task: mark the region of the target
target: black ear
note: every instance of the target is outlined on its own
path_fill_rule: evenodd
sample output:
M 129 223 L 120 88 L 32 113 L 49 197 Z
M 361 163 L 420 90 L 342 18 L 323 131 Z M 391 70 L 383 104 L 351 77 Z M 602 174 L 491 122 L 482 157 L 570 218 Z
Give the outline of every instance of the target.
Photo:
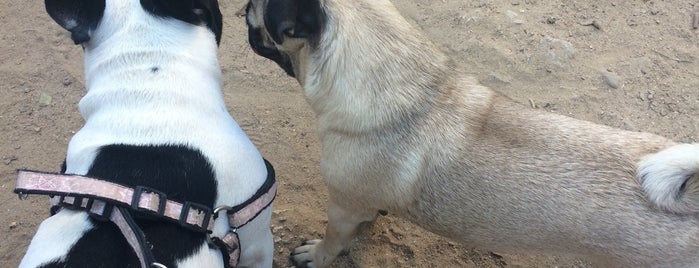
M 306 38 L 316 42 L 322 30 L 325 20 L 325 16 L 320 4 L 320 0 L 269 0 L 264 12 L 264 22 L 268 32 L 277 44 L 281 44 L 286 36 L 297 38 Z
M 90 40 L 90 32 L 96 29 L 103 15 L 105 6 L 105 0 L 45 0 L 45 7 L 49 15 L 61 26 L 65 29 L 71 32 L 71 37 L 75 44 L 79 44 L 84 43 Z
M 215 34 L 217 43 L 219 43 L 222 35 L 222 15 L 216 0 L 140 0 L 142 7 L 151 14 L 162 17 L 171 17 L 191 24 L 198 25 L 204 24 Z

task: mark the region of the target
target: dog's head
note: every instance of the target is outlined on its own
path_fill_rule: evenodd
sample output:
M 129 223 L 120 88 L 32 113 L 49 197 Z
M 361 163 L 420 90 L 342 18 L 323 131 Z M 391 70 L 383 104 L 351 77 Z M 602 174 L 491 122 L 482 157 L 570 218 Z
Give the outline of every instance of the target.
M 100 30 L 100 25 L 105 16 L 106 1 L 139 1 L 139 0 L 45 0 L 45 6 L 48 13 L 60 26 L 71 32 L 71 38 L 77 44 L 84 44 L 88 43 L 96 32 Z M 153 16 L 165 18 L 174 18 L 195 25 L 205 25 L 215 34 L 217 43 L 220 41 L 222 28 L 222 17 L 216 0 L 140 0 L 140 7 Z M 113 12 L 134 12 L 134 10 L 114 10 Z
M 246 20 L 248 26 L 249 42 L 253 50 L 258 54 L 274 61 L 292 77 L 301 78 L 306 70 L 303 66 L 305 59 L 299 55 L 306 55 L 318 45 L 326 20 L 322 0 L 250 0 L 247 5 Z

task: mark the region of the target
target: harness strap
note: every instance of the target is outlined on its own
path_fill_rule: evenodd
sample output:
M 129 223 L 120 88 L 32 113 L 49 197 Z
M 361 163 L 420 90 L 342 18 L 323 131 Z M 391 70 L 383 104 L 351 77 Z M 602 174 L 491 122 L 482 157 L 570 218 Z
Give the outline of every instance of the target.
M 229 231 L 220 240 L 224 243 L 229 254 L 229 263 L 230 267 L 236 267 L 239 261 L 241 248 L 238 235 L 237 230 L 256 218 L 260 213 L 272 204 L 276 196 L 277 186 L 275 172 L 273 166 L 266 160 L 264 160 L 268 173 L 266 181 L 256 193 L 247 201 L 242 204 L 232 208 L 226 208 L 222 210 L 227 210 L 227 214 L 230 227 Z
M 147 242 L 144 234 L 140 227 L 136 224 L 128 210 L 123 207 L 116 207 L 116 209 L 111 213 L 110 220 L 116 224 L 137 255 L 142 268 L 147 268 L 158 265 L 155 260 L 150 249 L 149 243 Z
M 270 206 L 275 198 L 277 189 L 276 181 L 268 188 L 266 193 L 257 198 L 251 203 L 236 212 L 228 213 L 228 218 L 231 229 L 221 238 L 222 242 L 226 245 L 229 253 L 229 262 L 232 267 L 236 267 L 240 256 L 240 245 L 237 230 L 251 221 L 265 209 Z
M 133 218 L 128 208 L 120 206 L 115 206 L 107 203 L 101 200 L 75 198 L 73 197 L 66 197 L 61 199 L 58 205 L 64 207 L 71 209 L 85 210 L 89 213 L 91 217 L 100 220 L 113 222 L 119 229 L 124 237 L 137 255 L 142 268 L 159 267 L 165 267 L 161 264 L 157 263 L 150 249 L 150 245 L 147 241 L 144 234 Z
M 115 223 L 138 256 L 142 268 L 153 267 L 166 267 L 161 264 L 155 262 L 143 232 L 133 219 L 130 211 L 146 212 L 176 222 L 195 231 L 211 233 L 215 217 L 219 211 L 226 210 L 230 228 L 224 237 L 211 239 L 217 244 L 223 244 L 224 249 L 228 256 L 228 266 L 236 267 L 240 257 L 240 245 L 237 230 L 253 220 L 264 210 L 271 205 L 276 196 L 277 186 L 274 169 L 268 161 L 264 160 L 268 173 L 266 181 L 256 193 L 244 203 L 234 207 L 225 206 L 217 209 L 213 212 L 209 208 L 199 204 L 190 202 L 183 204 L 167 199 L 165 194 L 156 190 L 141 186 L 134 188 L 83 176 L 59 174 L 22 170 L 18 171 L 17 183 L 14 192 L 19 194 L 21 199 L 29 194 L 58 196 L 52 199 L 52 205 L 59 205 L 69 209 L 84 210 L 90 213 L 91 217 L 100 220 L 109 220 Z
M 90 199 L 98 199 L 124 206 L 130 207 L 135 210 L 162 217 L 171 221 L 178 223 L 184 227 L 199 232 L 207 232 L 213 229 L 213 215 L 210 209 L 203 205 L 191 202 L 181 203 L 167 199 L 165 194 L 157 190 L 141 186 L 133 188 L 97 179 L 76 175 L 57 174 L 24 170 L 18 171 L 15 193 L 24 195 L 28 194 L 55 195 L 65 198 Z

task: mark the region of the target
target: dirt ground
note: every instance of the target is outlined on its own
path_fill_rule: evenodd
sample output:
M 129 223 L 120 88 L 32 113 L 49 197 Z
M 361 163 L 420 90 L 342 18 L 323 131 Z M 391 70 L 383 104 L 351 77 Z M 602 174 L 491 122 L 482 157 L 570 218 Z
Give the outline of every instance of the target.
M 453 0 L 395 0 L 394 2 L 409 21 L 421 28 L 484 84 L 508 95 L 524 105 L 624 129 L 657 133 L 682 142 L 698 142 L 699 136 L 699 30 L 692 28 L 691 18 L 699 9 L 697 0 L 569 1 L 517 0 L 472 1 Z M 77 103 L 84 91 L 81 49 L 72 44 L 68 34 L 48 17 L 41 1 L 18 1 L 0 0 L 0 39 L 0 214 L 0 267 L 16 267 L 38 225 L 49 213 L 46 198 L 36 197 L 21 202 L 12 192 L 17 168 L 27 168 L 56 172 L 64 158 L 68 141 L 81 126 L 82 119 L 77 110 Z M 286 267 L 289 251 L 306 239 L 320 237 L 326 224 L 325 209 L 326 191 L 319 173 L 320 146 L 315 129 L 315 118 L 302 96 L 298 84 L 272 63 L 254 54 L 248 46 L 244 20 L 234 15 L 244 0 L 221 1 L 225 21 L 220 56 L 224 77 L 224 93 L 230 111 L 267 159 L 275 165 L 281 186 L 274 207 L 275 267 Z M 337 267 L 590 267 L 585 262 L 569 258 L 505 254 L 459 244 L 429 233 L 405 221 L 390 216 L 378 218 L 374 225 L 366 228 L 353 247 L 335 263 Z

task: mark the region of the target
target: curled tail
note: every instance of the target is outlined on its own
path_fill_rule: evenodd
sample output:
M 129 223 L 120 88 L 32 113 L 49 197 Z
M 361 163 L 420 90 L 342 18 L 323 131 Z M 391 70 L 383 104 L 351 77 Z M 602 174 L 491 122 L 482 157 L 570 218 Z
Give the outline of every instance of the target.
M 638 173 L 638 178 L 647 197 L 653 204 L 662 209 L 675 213 L 686 214 L 699 213 L 699 144 L 681 144 L 663 150 L 657 153 L 648 156 L 639 163 Z

